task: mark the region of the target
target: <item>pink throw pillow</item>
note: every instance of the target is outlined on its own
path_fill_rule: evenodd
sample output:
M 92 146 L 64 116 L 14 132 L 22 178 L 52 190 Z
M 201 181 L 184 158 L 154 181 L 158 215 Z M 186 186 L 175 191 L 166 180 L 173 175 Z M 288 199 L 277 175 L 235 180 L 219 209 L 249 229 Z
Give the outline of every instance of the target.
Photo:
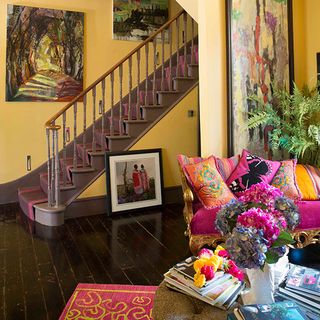
M 294 200 L 300 200 L 301 198 L 301 194 L 299 189 L 297 185 L 296 178 L 295 170 L 296 166 L 296 159 L 291 159 L 293 160 L 289 160 L 281 161 L 281 165 L 279 169 L 273 179 L 271 183 L 272 185 L 273 186 L 281 190 L 284 194 L 286 196 Z
M 230 189 L 236 194 L 246 190 L 251 186 L 258 183 L 263 182 L 270 184 L 273 178 L 278 170 L 280 166 L 280 161 L 272 161 L 266 160 L 260 157 L 253 155 L 247 150 L 243 150 L 240 160 L 236 168 L 226 182 Z
M 216 165 L 217 168 L 219 172 L 224 180 L 225 182 L 229 178 L 232 172 L 234 171 L 238 164 L 240 159 L 240 155 L 236 155 L 229 158 L 223 158 L 215 157 Z
M 192 164 L 184 166 L 187 177 L 190 184 L 203 206 L 207 209 L 211 209 L 218 206 L 225 204 L 231 200 L 235 198 L 234 196 L 225 183 L 218 170 L 217 170 L 214 157 L 209 158 L 196 164 Z

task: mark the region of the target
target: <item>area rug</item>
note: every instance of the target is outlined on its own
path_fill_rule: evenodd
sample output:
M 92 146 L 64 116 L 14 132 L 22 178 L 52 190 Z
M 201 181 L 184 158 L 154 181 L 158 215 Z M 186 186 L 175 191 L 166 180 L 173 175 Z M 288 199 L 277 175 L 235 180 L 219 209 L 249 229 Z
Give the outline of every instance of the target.
M 80 320 L 96 319 L 103 320 L 152 320 L 152 310 L 155 293 L 157 286 L 151 286 L 117 285 L 91 284 L 78 284 L 78 285 L 70 298 L 61 315 L 59 320 L 71 320 L 75 319 Z

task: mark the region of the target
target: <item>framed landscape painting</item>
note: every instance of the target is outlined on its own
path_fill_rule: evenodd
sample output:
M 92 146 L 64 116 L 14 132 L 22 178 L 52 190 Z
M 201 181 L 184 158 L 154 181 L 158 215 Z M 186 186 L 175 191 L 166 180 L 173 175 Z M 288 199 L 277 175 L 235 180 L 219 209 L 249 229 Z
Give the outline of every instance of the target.
M 109 215 L 137 209 L 155 207 L 162 205 L 162 197 L 163 181 L 162 176 L 161 149 L 150 149 L 146 150 L 116 152 L 106 153 L 107 210 Z
M 135 41 L 148 39 L 147 38 L 169 20 L 169 15 L 168 0 L 113 0 L 113 39 L 122 40 L 131 40 Z
M 14 5 L 7 5 L 7 37 L 6 60 L 6 101 L 70 101 L 83 90 L 83 46 L 84 24 L 84 14 L 80 12 Z
M 273 100 L 273 86 L 291 89 L 293 77 L 292 34 L 292 7 L 291 0 L 227 0 L 227 8 L 228 70 L 228 152 L 230 156 L 241 153 L 242 149 L 248 149 L 254 154 L 267 157 L 268 151 L 268 128 L 260 127 L 253 129 L 248 129 L 246 125 L 248 117 L 248 113 L 256 108 L 256 103 L 247 98 L 255 93 L 265 102 Z

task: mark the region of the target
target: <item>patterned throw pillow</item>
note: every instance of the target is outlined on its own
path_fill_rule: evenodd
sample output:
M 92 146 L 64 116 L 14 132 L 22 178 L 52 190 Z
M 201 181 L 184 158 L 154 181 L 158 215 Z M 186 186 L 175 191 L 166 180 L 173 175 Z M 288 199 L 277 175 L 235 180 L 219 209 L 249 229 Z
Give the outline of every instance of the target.
M 228 158 L 223 158 L 215 157 L 216 162 L 216 166 L 219 172 L 224 180 L 225 182 L 229 178 L 232 172 L 234 171 L 238 164 L 240 159 L 240 155 L 235 155 L 235 156 Z
M 295 173 L 296 161 L 297 160 L 284 160 L 286 161 L 281 161 L 281 165 L 278 171 L 274 177 L 271 183 L 272 185 L 273 186 L 281 190 L 284 194 L 286 196 L 294 200 L 300 200 L 301 198 L 300 192 L 297 186 Z
M 228 158 L 223 158 L 215 157 L 216 165 L 217 168 L 224 181 L 226 181 L 239 163 L 240 155 L 238 155 Z M 180 166 L 183 170 L 184 172 L 184 167 L 189 164 L 196 164 L 200 162 L 209 158 L 195 157 L 189 157 L 185 155 L 179 154 L 177 157 Z
M 201 203 L 207 209 L 211 209 L 218 206 L 225 204 L 231 200 L 235 198 L 231 191 L 230 191 L 216 168 L 214 156 L 196 164 L 185 165 L 185 170 L 189 182 Z
M 316 167 L 310 165 L 302 164 L 297 164 L 296 167 L 296 180 L 299 191 L 300 191 L 302 200 L 318 200 L 320 197 L 320 169 Z
M 261 182 L 270 183 L 280 166 L 280 162 L 276 161 L 269 161 L 257 156 L 253 155 L 247 150 L 243 150 L 242 155 L 238 164 L 238 165 L 229 178 L 228 177 L 227 184 L 231 191 L 237 194 L 247 189 L 253 185 Z

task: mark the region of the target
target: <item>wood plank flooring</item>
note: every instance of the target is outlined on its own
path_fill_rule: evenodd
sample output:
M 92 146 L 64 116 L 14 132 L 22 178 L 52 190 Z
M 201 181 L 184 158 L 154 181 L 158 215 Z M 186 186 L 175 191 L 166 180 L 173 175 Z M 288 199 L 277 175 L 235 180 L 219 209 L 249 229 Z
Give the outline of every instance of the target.
M 101 283 L 157 285 L 162 281 L 164 273 L 175 263 L 190 255 L 188 248 L 188 242 L 184 235 L 185 225 L 182 214 L 182 205 L 172 205 L 160 210 L 118 216 L 111 219 L 104 215 L 68 220 L 64 226 L 53 228 L 46 227 L 32 222 L 26 218 L 16 205 L 0 206 L 0 319 L 20 320 L 57 319 L 78 283 Z M 293 262 L 320 268 L 320 246 L 310 246 L 302 250 L 295 250 L 290 253 L 290 258 Z

